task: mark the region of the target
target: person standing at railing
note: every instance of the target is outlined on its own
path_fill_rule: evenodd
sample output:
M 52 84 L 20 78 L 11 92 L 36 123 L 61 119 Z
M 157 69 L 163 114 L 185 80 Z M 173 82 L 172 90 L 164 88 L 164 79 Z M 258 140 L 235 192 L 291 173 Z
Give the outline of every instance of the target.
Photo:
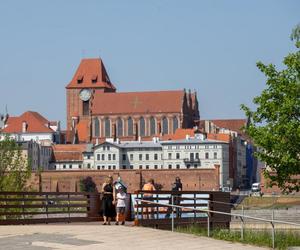
M 181 181 L 179 177 L 177 177 L 176 176 L 175 181 L 172 185 L 171 191 L 174 192 L 182 191 L 182 185 Z M 180 205 L 181 195 L 179 194 L 171 194 L 170 201 L 169 199 L 169 204 L 172 204 L 172 195 L 173 197 L 173 205 Z M 165 218 L 169 218 L 172 211 L 173 207 L 168 207 L 167 212 Z M 179 218 L 181 214 L 179 208 L 176 208 L 176 214 L 177 218 Z
M 105 181 L 102 187 L 102 195 L 103 193 L 102 202 L 102 208 L 104 221 L 103 225 L 110 225 L 111 219 L 116 216 L 116 213 L 114 203 L 113 205 L 114 201 L 115 193 L 113 185 L 113 179 L 110 175 Z
M 153 179 L 149 179 L 147 183 L 145 183 L 142 189 L 144 191 L 154 191 L 156 190 L 154 185 L 154 181 Z M 149 193 L 145 192 L 143 194 L 143 199 L 146 200 L 153 201 L 153 193 Z M 146 212 L 146 218 L 149 218 L 149 211 L 148 207 L 147 207 L 143 210 L 145 214 Z M 150 207 L 151 218 L 153 217 L 154 209 L 154 207 Z M 143 204 L 146 206 L 150 205 L 152 204 L 146 203 Z
M 116 221 L 116 225 L 119 225 L 120 222 L 123 226 L 125 223 L 125 217 L 126 205 L 126 201 L 127 195 L 123 188 L 124 187 L 119 186 L 117 192 L 116 198 L 117 202 L 116 207 L 117 214 Z

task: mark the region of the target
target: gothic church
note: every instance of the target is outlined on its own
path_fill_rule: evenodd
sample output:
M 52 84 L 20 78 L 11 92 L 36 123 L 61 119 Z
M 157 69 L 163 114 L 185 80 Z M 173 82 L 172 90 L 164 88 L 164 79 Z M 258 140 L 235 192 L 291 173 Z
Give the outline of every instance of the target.
M 141 92 L 117 92 L 116 88 L 110 80 L 101 58 L 95 59 L 83 59 L 71 81 L 66 87 L 67 105 L 67 141 L 70 143 L 102 142 L 106 138 L 118 138 L 122 140 L 150 140 L 155 136 L 161 136 L 174 133 L 177 128 L 193 128 L 200 119 L 196 92 L 181 90 Z

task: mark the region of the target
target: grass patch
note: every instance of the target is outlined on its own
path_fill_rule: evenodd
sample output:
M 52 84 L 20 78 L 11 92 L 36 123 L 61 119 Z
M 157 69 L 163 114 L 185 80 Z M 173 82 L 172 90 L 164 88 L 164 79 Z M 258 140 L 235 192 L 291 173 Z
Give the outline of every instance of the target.
M 246 244 L 261 246 L 268 247 L 272 248 L 272 239 L 271 230 L 262 230 L 258 231 L 246 230 L 244 232 L 244 240 L 241 239 L 240 231 L 231 231 L 228 229 L 215 229 L 211 230 L 210 234 L 212 238 L 234 242 L 238 242 Z M 292 246 L 300 246 L 300 233 L 296 231 L 276 231 L 275 234 L 275 245 L 276 249 L 284 250 Z M 207 236 L 207 232 L 206 228 L 201 227 L 197 226 L 190 226 L 188 227 L 181 227 L 176 229 L 177 232 L 187 233 L 202 236 Z
M 245 197 L 243 201 L 237 207 L 237 209 L 241 209 L 243 205 L 245 210 L 246 209 L 271 209 L 269 208 L 278 209 L 283 209 L 290 208 L 294 206 L 299 206 L 300 204 L 300 197 L 290 197 L 283 196 L 279 197 Z

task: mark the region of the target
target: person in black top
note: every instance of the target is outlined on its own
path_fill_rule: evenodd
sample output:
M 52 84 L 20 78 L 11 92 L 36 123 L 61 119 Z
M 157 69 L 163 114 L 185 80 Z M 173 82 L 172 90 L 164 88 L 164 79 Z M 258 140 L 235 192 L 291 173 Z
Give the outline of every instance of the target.
M 115 195 L 113 184 L 113 180 L 111 176 L 109 176 L 105 181 L 102 187 L 102 191 L 103 195 L 102 200 L 102 208 L 104 221 L 103 225 L 110 225 L 110 222 L 112 218 L 116 216 L 115 208 L 113 204 L 114 200 L 114 193 Z
M 179 177 L 176 177 L 174 183 L 172 183 L 172 186 L 171 190 L 175 192 L 182 191 L 182 185 L 181 181 Z M 176 194 L 171 196 L 169 202 L 169 204 L 172 204 L 172 196 L 173 196 L 173 205 L 180 205 L 181 194 Z M 172 211 L 172 207 L 168 207 L 167 213 L 165 217 L 165 218 L 169 218 Z M 176 214 L 177 218 L 180 217 L 180 209 L 178 208 L 176 208 Z

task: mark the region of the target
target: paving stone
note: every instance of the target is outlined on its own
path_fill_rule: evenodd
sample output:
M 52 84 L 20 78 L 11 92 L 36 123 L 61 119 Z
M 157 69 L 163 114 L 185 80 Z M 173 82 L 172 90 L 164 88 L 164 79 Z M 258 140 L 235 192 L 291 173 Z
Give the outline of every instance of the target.
M 180 233 L 141 227 L 125 226 L 104 226 L 93 222 L 88 224 L 78 224 L 42 225 L 3 226 L 0 226 L 0 249 L 18 250 L 20 249 L 25 250 L 30 249 L 37 250 L 60 249 L 85 250 L 101 249 L 106 250 L 114 250 L 118 249 L 127 250 L 147 249 L 156 250 L 163 250 L 167 249 L 178 250 L 189 250 L 200 249 L 211 250 L 215 249 L 230 250 L 236 249 L 247 250 L 258 250 L 263 248 L 217 240 L 209 238 Z

